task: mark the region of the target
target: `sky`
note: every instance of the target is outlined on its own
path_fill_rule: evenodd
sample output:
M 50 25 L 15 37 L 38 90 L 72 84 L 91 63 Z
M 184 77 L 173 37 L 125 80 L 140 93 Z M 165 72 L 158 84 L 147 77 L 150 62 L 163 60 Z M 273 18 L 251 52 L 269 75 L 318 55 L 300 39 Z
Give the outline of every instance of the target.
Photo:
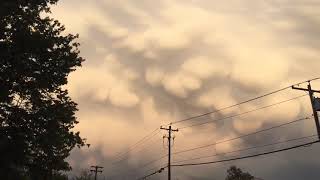
M 116 164 L 120 154 L 129 150 L 135 142 L 162 125 L 207 112 L 213 111 L 292 84 L 320 76 L 319 70 L 320 44 L 320 2 L 316 0 L 235 0 L 222 1 L 216 0 L 116 0 L 60 0 L 52 9 L 52 16 L 64 24 L 68 33 L 80 33 L 81 54 L 86 60 L 81 68 L 69 75 L 67 87 L 73 100 L 78 103 L 79 110 L 77 116 L 79 123 L 76 128 L 91 146 L 89 148 L 75 149 L 68 159 L 73 168 L 73 173 L 88 169 L 92 165 L 98 164 L 105 167 L 101 177 L 110 177 L 114 179 L 133 179 L 147 174 L 151 168 L 159 168 L 167 162 L 165 158 L 145 168 L 139 168 L 144 164 L 160 157 L 167 151 L 166 142 L 162 139 L 166 132 L 160 130 L 147 142 L 124 155 L 124 160 Z M 318 154 L 320 146 L 316 144 L 310 147 L 277 154 L 221 164 L 192 167 L 173 168 L 173 179 L 193 180 L 208 179 L 223 179 L 229 166 L 236 165 L 256 176 L 264 179 L 313 180 L 320 176 Z M 307 95 L 303 97 L 249 114 L 175 132 L 173 152 L 218 142 L 311 115 L 310 102 Z M 224 143 L 208 148 L 173 156 L 174 161 L 221 153 L 248 147 L 312 135 L 316 133 L 313 120 L 310 119 L 270 131 L 234 141 Z M 273 95 L 248 103 L 184 123 L 174 124 L 173 128 L 179 128 L 241 113 L 306 94 L 300 91 L 287 89 Z M 227 158 L 234 156 L 244 155 L 248 152 L 240 152 L 191 162 L 199 162 Z M 253 153 L 285 147 L 310 140 L 293 142 L 249 152 Z M 152 177 L 154 179 L 166 179 L 166 172 Z M 320 81 L 314 81 L 313 86 L 320 89 Z

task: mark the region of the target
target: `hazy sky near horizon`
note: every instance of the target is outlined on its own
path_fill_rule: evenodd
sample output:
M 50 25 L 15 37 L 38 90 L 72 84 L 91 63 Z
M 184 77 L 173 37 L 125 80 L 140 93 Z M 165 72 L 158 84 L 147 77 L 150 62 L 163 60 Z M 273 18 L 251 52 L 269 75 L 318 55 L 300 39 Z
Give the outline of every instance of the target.
M 52 8 L 53 16 L 67 26 L 67 32 L 80 34 L 81 54 L 86 60 L 80 68 L 69 76 L 68 88 L 71 96 L 79 105 L 77 116 L 80 122 L 76 127 L 92 146 L 74 151 L 69 160 L 75 171 L 87 168 L 91 165 L 98 164 L 105 166 L 104 175 L 121 179 L 125 176 L 132 177 L 142 175 L 152 166 L 137 170 L 133 170 L 151 160 L 156 159 L 166 152 L 162 138 L 164 132 L 157 134 L 152 141 L 147 144 L 149 151 L 129 152 L 128 159 L 111 168 L 111 164 L 116 153 L 125 151 L 140 138 L 166 123 L 221 108 L 291 84 L 319 76 L 320 38 L 320 0 L 231 0 L 227 1 L 211 0 L 163 0 L 159 1 L 149 0 L 60 0 L 58 4 Z M 317 179 L 320 175 L 317 169 L 320 163 L 317 153 L 320 149 L 320 145 L 315 145 L 310 148 L 259 158 L 224 164 L 174 169 L 174 179 L 222 179 L 228 166 L 235 164 L 257 176 L 266 179 Z M 176 133 L 174 151 L 219 141 L 310 115 L 310 103 L 307 96 L 275 107 L 217 123 L 195 128 L 186 129 Z M 208 149 L 173 157 L 177 160 L 225 152 L 249 146 L 258 145 L 314 134 L 315 128 L 312 120 L 310 120 L 238 141 L 225 143 Z M 288 89 L 280 93 L 191 122 L 202 122 L 243 112 L 301 95 L 305 93 Z M 165 179 L 164 173 L 153 179 Z M 167 159 L 154 164 L 160 167 Z M 175 125 L 179 128 L 189 124 L 184 123 Z M 314 86 L 320 88 L 320 82 L 315 82 Z

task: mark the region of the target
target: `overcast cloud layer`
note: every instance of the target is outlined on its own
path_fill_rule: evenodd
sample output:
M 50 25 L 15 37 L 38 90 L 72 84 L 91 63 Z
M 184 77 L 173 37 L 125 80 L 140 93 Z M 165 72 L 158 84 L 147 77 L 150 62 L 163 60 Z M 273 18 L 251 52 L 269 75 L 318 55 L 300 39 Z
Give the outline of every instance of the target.
M 53 16 L 66 25 L 68 32 L 80 34 L 81 55 L 87 60 L 80 69 L 70 75 L 68 88 L 72 97 L 79 105 L 78 119 L 80 123 L 77 128 L 92 146 L 88 149 L 75 150 L 70 159 L 75 171 L 97 164 L 105 166 L 104 173 L 106 177 L 115 176 L 114 179 L 144 175 L 151 166 L 144 169 L 134 169 L 166 152 L 162 139 L 163 132 L 157 135 L 149 151 L 129 153 L 129 159 L 112 168 L 110 162 L 119 151 L 124 151 L 146 134 L 163 124 L 234 104 L 255 96 L 304 80 L 319 76 L 320 38 L 320 2 L 316 0 L 235 0 L 222 1 L 216 0 L 119 0 L 115 1 L 109 0 L 62 0 L 53 9 Z M 257 176 L 266 179 L 319 179 L 320 173 L 317 169 L 320 163 L 317 153 L 320 149 L 320 145 L 315 145 L 310 148 L 232 163 L 207 166 L 174 169 L 174 179 L 223 179 L 228 166 L 235 164 Z M 174 150 L 189 148 L 222 140 L 310 115 L 310 103 L 308 97 L 304 97 L 272 108 L 222 122 L 190 129 L 186 129 L 176 133 Z M 177 160 L 228 151 L 252 145 L 256 145 L 308 135 L 316 133 L 311 120 L 264 134 L 233 142 L 221 144 L 209 149 L 174 157 Z M 210 120 L 250 110 L 303 94 L 292 90 L 287 90 L 273 96 L 193 121 L 198 122 Z M 155 164 L 158 168 L 167 161 L 163 160 Z M 153 178 L 165 179 L 165 173 Z M 189 124 L 177 124 L 178 128 Z M 320 83 L 315 83 L 315 87 L 320 88 Z

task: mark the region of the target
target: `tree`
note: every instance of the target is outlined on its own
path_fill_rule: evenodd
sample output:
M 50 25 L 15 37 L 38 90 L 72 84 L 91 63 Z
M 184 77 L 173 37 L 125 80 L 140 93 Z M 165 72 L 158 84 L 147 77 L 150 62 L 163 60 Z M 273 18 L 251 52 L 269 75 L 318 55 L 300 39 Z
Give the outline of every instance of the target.
M 242 170 L 241 169 L 236 167 L 237 166 L 231 166 L 227 171 L 227 176 L 225 180 L 253 180 L 255 179 L 254 176 L 253 176 L 247 172 L 242 172 Z
M 68 180 L 68 176 L 64 174 L 57 172 L 56 171 L 53 175 L 52 180 Z
M 77 176 L 73 177 L 73 180 L 90 180 L 92 176 L 91 176 L 90 172 L 89 172 L 85 170 L 81 171 L 81 172 L 79 176 Z
M 79 56 L 78 43 L 74 41 L 79 35 L 64 34 L 65 27 L 56 20 L 49 17 L 50 6 L 56 4 L 58 0 L 0 0 L 0 7 L 0 154 L 0 179 L 21 179 L 25 177 L 34 180 L 42 180 L 51 179 L 53 171 L 70 170 L 70 166 L 65 160 L 69 155 L 70 151 L 76 146 L 80 147 L 84 145 L 84 140 L 80 137 L 79 133 L 72 130 L 77 122 L 75 115 L 78 106 L 68 95 L 68 91 L 63 88 L 67 83 L 68 74 L 80 67 L 84 59 Z

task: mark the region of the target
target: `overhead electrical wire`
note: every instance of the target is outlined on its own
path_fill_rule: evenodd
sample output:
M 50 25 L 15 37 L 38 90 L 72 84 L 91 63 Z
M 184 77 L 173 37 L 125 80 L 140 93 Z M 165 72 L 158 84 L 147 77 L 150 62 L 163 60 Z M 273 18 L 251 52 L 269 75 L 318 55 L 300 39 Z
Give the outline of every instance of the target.
M 319 140 L 315 140 L 310 142 L 292 146 L 291 147 L 283 148 L 271 151 L 267 151 L 250 155 L 243 156 L 225 159 L 221 160 L 211 161 L 196 163 L 175 164 L 172 164 L 171 167 L 179 167 L 196 166 L 214 164 L 228 162 L 233 161 L 247 159 L 262 156 L 264 156 L 276 153 L 287 151 L 299 148 L 308 147 L 309 147 L 312 145 L 320 142 Z M 143 180 L 156 174 L 163 172 L 165 168 L 169 167 L 168 166 L 164 166 L 164 167 L 160 169 L 142 177 L 137 179 L 138 180 Z M 311 137 L 310 135 L 309 137 Z
M 138 168 L 135 168 L 132 170 L 129 171 L 135 171 L 146 167 L 164 158 L 163 156 L 162 158 L 157 160 L 153 160 L 144 164 Z M 124 161 L 125 160 L 129 159 L 130 157 L 128 156 L 111 164 L 112 166 L 111 165 L 111 170 L 117 167 L 117 165 Z M 154 146 L 149 145 L 151 144 L 150 143 L 146 144 L 150 146 L 146 146 L 138 151 L 134 152 L 137 153 L 148 150 Z M 160 130 L 159 132 L 158 132 L 151 136 L 149 137 L 153 137 L 161 132 Z M 152 141 L 152 143 L 158 142 L 156 141 Z M 111 177 L 113 177 L 117 176 L 115 175 L 113 176 Z M 115 173 L 118 174 L 120 173 Z
M 167 153 L 166 155 L 162 155 L 162 156 L 156 159 L 150 161 L 146 163 L 140 167 L 138 168 L 143 168 L 148 166 L 163 159 L 167 157 L 168 157 Z
M 152 164 L 153 163 L 150 163 L 147 165 L 140 166 L 131 170 L 129 170 L 129 174 L 133 174 L 134 172 L 139 171 L 144 168 Z M 159 166 L 155 167 L 153 167 L 146 170 L 144 171 L 146 172 L 149 173 L 147 172 L 154 171 L 156 168 L 157 170 Z M 167 165 L 163 164 L 159 167 L 167 167 L 165 166 Z M 120 174 L 116 175 L 113 175 L 112 178 L 113 178 L 119 175 Z M 127 173 L 128 175 L 128 172 Z
M 240 116 L 255 112 L 261 110 L 265 109 L 282 104 L 298 99 L 302 97 L 308 96 L 306 95 L 302 95 L 300 96 L 299 96 L 282 101 L 265 106 L 261 107 L 251 110 L 241 113 L 233 115 L 218 119 L 216 119 L 204 122 L 198 123 L 193 124 L 179 128 L 177 129 L 181 130 L 187 128 L 198 126 L 199 126 L 203 125 L 220 121 L 224 120 L 229 119 Z
M 143 146 L 141 146 L 143 147 L 134 153 L 136 153 L 143 152 L 148 150 L 154 146 L 150 146 L 153 144 L 157 142 L 157 140 L 149 142 Z M 110 164 L 115 165 L 116 165 L 130 158 L 130 156 L 126 156 L 128 153 L 133 151 L 134 149 L 133 149 L 130 151 L 122 157 L 120 159 L 119 157 L 117 161 L 114 161 Z M 159 132 L 150 137 L 150 139 L 160 133 L 160 130 Z M 134 148 L 136 149 L 138 148 Z
M 130 152 L 131 152 L 137 148 L 141 143 L 146 142 L 150 139 L 152 138 L 161 132 L 157 127 L 157 129 L 153 131 L 147 135 L 143 137 L 143 138 L 133 145 L 132 144 L 131 148 L 124 153 L 123 157 L 121 157 L 119 156 L 117 160 L 112 162 L 111 165 L 111 167 L 109 167 L 109 171 L 112 171 L 114 173 L 113 171 L 117 166 L 118 165 L 122 164 L 120 163 L 130 158 L 130 156 L 124 156 L 126 155 Z M 138 151 L 137 152 L 145 151 L 146 150 L 152 147 L 153 146 L 146 146 L 144 147 Z M 116 172 L 118 172 L 117 170 Z
M 150 161 L 149 161 L 146 163 L 145 163 L 137 168 L 136 168 L 130 171 L 133 171 L 145 168 L 163 159 L 166 157 L 168 157 L 168 155 L 167 154 L 163 154 L 162 156 L 156 159 L 154 159 Z M 154 168 L 152 168 L 150 169 L 146 170 L 149 171 L 156 169 Z
M 145 136 L 137 142 L 128 148 L 128 150 L 124 152 L 120 152 L 116 154 L 114 158 L 116 160 L 114 161 L 113 162 L 113 163 L 117 163 L 120 158 L 121 160 L 121 158 L 129 153 L 138 147 L 138 146 L 144 142 L 148 141 L 149 140 L 161 132 L 157 127 L 155 130 L 154 130 L 150 133 Z
M 246 151 L 256 149 L 272 146 L 279 145 L 279 144 L 283 144 L 291 142 L 299 141 L 312 138 L 312 137 L 316 137 L 318 135 L 309 135 L 311 136 L 306 136 L 292 139 L 281 141 L 279 141 L 267 144 L 257 146 L 253 146 L 241 149 L 225 152 L 218 153 L 211 155 L 206 156 L 202 156 L 195 158 L 180 160 L 172 162 L 173 163 L 179 163 L 189 161 L 191 161 L 203 159 L 214 157 L 222 155 L 231 154 L 233 153 Z
M 174 155 L 183 153 L 196 150 L 199 149 L 201 149 L 219 144 L 225 143 L 231 141 L 238 139 L 239 139 L 256 134 L 271 130 L 277 128 L 283 127 L 283 126 L 287 125 L 301 121 L 303 121 L 311 118 L 309 117 L 305 117 L 307 118 L 303 118 L 292 121 L 275 126 L 265 129 L 248 134 L 237 137 L 230 139 L 218 142 L 211 144 L 210 144 L 203 146 L 191 149 L 189 149 L 172 153 Z M 138 168 L 136 169 L 141 169 L 146 167 L 159 161 L 167 157 L 169 155 L 162 155 L 162 156 L 156 159 L 150 161 L 146 163 Z M 301 138 L 294 139 L 290 140 L 285 142 L 288 142 L 300 139 L 307 138 L 305 137 Z M 266 146 L 268 145 L 263 145 Z M 257 148 L 259 147 L 254 147 Z M 224 154 L 226 153 L 221 153 Z M 268 146 L 270 146 L 269 144 Z M 244 151 L 243 149 L 242 151 Z
M 228 109 L 248 103 L 262 98 L 275 94 L 288 89 L 292 88 L 292 86 L 295 86 L 300 85 L 304 83 L 315 81 L 320 79 L 320 77 L 317 77 L 312 79 L 300 82 L 286 87 L 273 91 L 259 96 L 246 100 L 239 103 L 235 104 L 219 109 L 211 111 L 201 114 L 187 118 L 176 121 L 174 121 L 166 125 L 171 125 L 188 121 L 202 117 L 219 112 L 223 111 L 224 110 Z
M 304 117 L 306 118 L 302 118 L 292 121 L 278 125 L 274 126 L 264 129 L 247 134 L 236 137 L 229 139 L 221 141 L 214 143 L 201 146 L 189 149 L 181 150 L 182 151 L 177 151 L 172 153 L 173 155 L 175 154 L 179 154 L 188 152 L 213 146 L 224 143 L 240 139 L 253 135 L 268 131 L 285 126 L 291 124 L 298 122 L 303 121 L 310 119 L 310 117 Z
M 165 169 L 165 168 L 169 166 L 167 165 L 169 164 L 166 163 L 156 166 L 153 167 L 148 169 L 148 170 L 145 171 L 145 174 L 150 174 L 148 173 L 153 172 L 160 168 L 160 167 Z
M 154 159 L 142 165 L 137 168 L 133 169 L 135 170 L 142 169 L 147 167 L 163 159 L 169 155 L 166 154 L 164 155 L 163 155 L 160 157 L 156 159 Z M 149 171 L 155 169 L 153 168 L 148 170 L 146 171 Z
M 289 147 L 271 151 L 266 151 L 264 152 L 251 155 L 243 156 L 227 159 L 220 160 L 214 161 L 202 162 L 198 163 L 194 163 L 178 164 L 174 164 L 170 166 L 174 167 L 178 167 L 193 166 L 205 165 L 226 162 L 238 160 L 251 158 L 261 156 L 263 156 L 276 153 L 290 150 L 303 147 L 308 147 L 316 143 L 319 143 L 320 141 L 318 140 L 316 140 L 314 141 L 302 144 Z
M 149 168 L 148 170 L 145 171 L 145 174 L 148 174 L 148 175 L 144 176 L 144 178 L 146 178 L 146 176 L 148 176 L 149 177 L 150 173 L 148 173 L 152 171 L 152 172 L 159 172 L 160 169 L 163 169 L 164 170 L 167 167 L 166 165 L 158 166 L 158 167 Z M 136 171 L 140 171 L 141 170 L 141 168 L 134 168 L 133 170 L 130 170 L 129 172 L 126 172 L 126 174 L 128 176 L 128 175 L 134 175 L 134 174 Z M 114 176 L 109 177 L 109 179 L 113 179 L 120 175 L 114 175 Z M 152 173 L 151 174 L 153 174 L 153 175 L 157 173 L 154 173 L 154 174 Z M 159 167 L 163 167 L 159 169 Z M 138 179 L 141 179 L 142 177 Z M 159 170 L 156 169 L 159 169 Z M 154 170 L 157 170 L 157 171 Z M 131 177 L 132 178 L 132 177 Z M 123 179 L 123 178 L 122 178 Z
M 169 123 L 168 125 L 176 124 L 188 121 L 202 117 L 222 111 L 228 109 L 248 103 L 262 98 L 275 94 L 295 86 L 320 79 L 319 77 L 304 81 L 270 92 L 241 102 L 236 104 L 231 105 L 226 107 L 201 114 Z M 249 136 L 267 131 L 297 122 L 306 120 L 311 118 L 310 117 L 306 117 L 275 126 L 248 134 L 222 141 L 194 148 L 175 152 L 171 154 L 178 154 L 192 151 L 204 148 L 234 140 L 244 138 Z M 172 166 L 178 167 L 185 166 L 199 165 L 216 163 L 220 162 L 224 162 L 253 157 L 270 154 L 278 152 L 284 151 L 314 144 L 320 141 L 314 141 L 309 143 L 308 143 L 274 151 L 266 152 L 253 155 L 234 158 L 217 161 L 199 163 L 197 164 L 176 164 Z M 116 160 L 118 160 L 122 158 L 130 152 L 136 149 L 140 145 L 144 143 L 153 137 L 160 132 L 158 128 L 148 134 L 136 143 L 131 146 L 126 152 L 122 153 L 117 153 Z M 239 116 L 270 107 L 275 106 L 304 96 L 300 96 L 263 107 L 232 116 L 226 117 L 222 119 L 214 120 L 217 121 L 234 117 Z M 162 156 L 158 159 L 151 161 L 146 164 L 142 166 L 142 168 L 154 163 L 168 156 Z M 208 122 L 193 124 L 179 129 L 197 126 L 214 122 L 212 121 Z M 164 167 L 154 173 L 148 175 L 143 178 L 145 178 L 153 175 L 163 171 L 165 167 Z M 113 162 L 116 163 L 117 161 Z
M 156 174 L 161 173 L 163 172 L 165 168 L 166 168 L 168 167 L 164 167 L 162 168 L 161 168 L 158 170 L 149 174 L 139 178 L 136 180 L 144 180 L 151 176 L 152 176 Z
M 224 108 L 213 111 L 196 116 L 184 119 L 170 123 L 170 124 L 174 124 L 197 118 L 211 114 L 227 109 L 244 104 L 261 98 L 277 93 L 290 88 L 295 85 L 299 85 L 305 83 L 313 81 L 318 80 L 320 79 L 320 77 L 316 77 L 318 78 L 315 78 L 297 83 L 293 85 L 274 91 L 268 93 L 251 99 L 235 104 Z M 156 132 L 160 130 L 157 127 L 155 130 L 145 136 L 140 140 L 131 146 L 127 151 L 122 153 L 122 152 L 117 153 L 115 157 L 116 161 L 113 162 L 116 162 L 124 156 L 126 155 L 134 149 L 145 141 L 151 138 L 148 137 L 151 136 Z M 279 102 L 280 104 L 285 102 Z M 182 128 L 186 128 L 188 127 L 184 127 Z M 299 98 L 298 96 L 297 98 Z M 266 106 L 265 108 L 267 108 Z M 248 111 L 247 113 L 249 113 Z M 240 116 L 239 114 L 238 116 Z M 226 118 L 228 118 L 227 116 Z M 196 126 L 195 124 L 194 126 Z

